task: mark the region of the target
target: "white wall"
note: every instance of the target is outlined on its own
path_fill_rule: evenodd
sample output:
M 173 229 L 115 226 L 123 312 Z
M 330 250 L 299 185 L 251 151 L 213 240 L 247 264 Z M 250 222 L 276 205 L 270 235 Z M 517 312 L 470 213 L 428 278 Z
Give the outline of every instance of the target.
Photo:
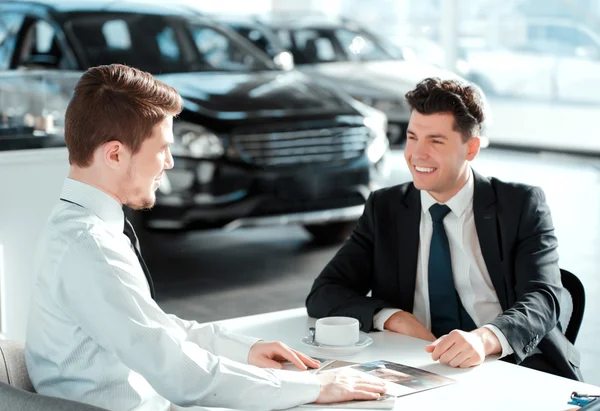
M 25 335 L 27 312 L 33 275 L 33 258 L 38 236 L 52 208 L 58 199 L 63 182 L 68 172 L 68 156 L 66 148 L 10 151 L 0 152 L 0 277 L 0 322 L 0 333 L 10 339 L 24 339 Z

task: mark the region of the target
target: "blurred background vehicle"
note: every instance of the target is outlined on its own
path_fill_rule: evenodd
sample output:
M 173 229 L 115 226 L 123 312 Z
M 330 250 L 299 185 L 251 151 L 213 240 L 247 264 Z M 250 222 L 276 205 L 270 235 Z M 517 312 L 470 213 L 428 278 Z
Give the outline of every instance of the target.
M 286 224 L 301 224 L 320 242 L 342 241 L 354 226 L 371 191 L 379 187 L 386 169 L 385 162 L 388 146 L 386 135 L 387 120 L 384 114 L 328 87 L 322 86 L 300 72 L 279 70 L 270 59 L 233 32 L 178 6 L 152 6 L 126 1 L 65 2 L 49 0 L 34 2 L 0 2 L 0 18 L 9 29 L 4 38 L 0 66 L 14 73 L 31 69 L 80 70 L 101 64 L 122 63 L 150 72 L 179 91 L 184 99 L 184 110 L 174 124 L 175 143 L 172 148 L 176 166 L 165 173 L 155 207 L 149 212 L 130 212 L 140 234 L 144 227 L 157 229 L 224 228 Z M 33 132 L 26 118 L 34 115 L 51 122 L 52 114 L 41 114 L 48 107 L 38 107 L 33 115 L 25 101 L 21 103 L 2 92 L 1 113 L 11 112 L 11 123 L 22 121 Z
M 497 42 L 482 42 L 486 47 L 465 47 L 463 52 L 470 69 L 469 78 L 477 83 L 490 95 L 537 99 L 569 103 L 600 103 L 600 35 L 581 22 L 558 18 L 534 18 L 501 22 L 496 29 L 511 34 L 507 36 L 497 36 Z
M 321 14 L 281 13 L 258 16 L 214 16 L 217 20 L 227 23 L 256 46 L 274 58 L 281 58 L 282 52 L 290 51 L 295 67 L 312 77 L 319 77 L 327 80 L 335 87 L 343 90 L 359 101 L 383 111 L 388 117 L 388 136 L 391 144 L 404 143 L 410 111 L 403 96 L 425 77 L 460 78 L 457 74 L 425 62 L 417 61 L 409 49 L 396 45 L 369 31 L 353 20 L 328 16 Z

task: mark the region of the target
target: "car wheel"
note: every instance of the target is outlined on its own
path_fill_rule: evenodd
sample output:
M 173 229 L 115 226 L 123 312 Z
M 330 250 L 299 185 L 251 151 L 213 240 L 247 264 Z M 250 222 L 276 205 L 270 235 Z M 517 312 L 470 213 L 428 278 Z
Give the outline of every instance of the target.
M 345 241 L 349 236 L 356 225 L 356 221 L 349 221 L 347 222 L 339 222 L 317 225 L 305 225 L 304 227 L 312 236 L 315 243 L 326 245 L 339 243 Z

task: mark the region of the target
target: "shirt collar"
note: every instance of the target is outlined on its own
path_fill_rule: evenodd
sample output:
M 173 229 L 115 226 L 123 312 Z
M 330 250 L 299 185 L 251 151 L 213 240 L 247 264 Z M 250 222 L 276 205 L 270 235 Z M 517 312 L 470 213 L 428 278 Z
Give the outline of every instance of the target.
M 450 199 L 445 203 L 457 217 L 461 217 L 467 210 L 472 209 L 474 192 L 474 179 L 472 170 L 469 166 L 468 175 L 468 179 L 465 185 Z M 434 198 L 425 190 L 421 190 L 421 203 L 423 212 L 427 212 L 432 205 L 433 205 L 439 202 Z
M 61 198 L 77 204 L 88 210 L 97 216 L 106 223 L 110 230 L 118 233 L 122 233 L 124 228 L 124 213 L 122 207 L 118 201 L 108 194 L 101 190 L 90 185 L 74 179 L 66 178 L 61 193 Z

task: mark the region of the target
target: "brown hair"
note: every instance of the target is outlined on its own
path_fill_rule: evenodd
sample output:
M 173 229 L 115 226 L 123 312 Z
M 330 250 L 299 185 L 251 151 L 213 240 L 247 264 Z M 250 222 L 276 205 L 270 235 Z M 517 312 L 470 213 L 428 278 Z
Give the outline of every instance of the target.
M 121 142 L 134 154 L 139 151 L 144 140 L 150 137 L 154 126 L 162 121 L 169 115 L 178 115 L 182 109 L 182 99 L 175 89 L 155 79 L 151 74 L 121 64 L 113 64 L 89 68 L 78 81 L 72 98 L 68 106 L 65 117 L 65 140 L 69 153 L 69 164 L 87 168 L 91 163 L 94 151 L 104 143 L 115 140 Z
M 448 113 L 453 114 L 455 119 L 454 130 L 461 133 L 463 137 L 463 141 L 467 141 L 471 136 L 478 134 L 485 118 L 483 97 L 478 88 L 472 84 L 455 80 L 441 80 L 437 78 L 427 78 L 419 83 L 414 89 L 406 93 L 405 97 L 411 109 L 423 114 Z

